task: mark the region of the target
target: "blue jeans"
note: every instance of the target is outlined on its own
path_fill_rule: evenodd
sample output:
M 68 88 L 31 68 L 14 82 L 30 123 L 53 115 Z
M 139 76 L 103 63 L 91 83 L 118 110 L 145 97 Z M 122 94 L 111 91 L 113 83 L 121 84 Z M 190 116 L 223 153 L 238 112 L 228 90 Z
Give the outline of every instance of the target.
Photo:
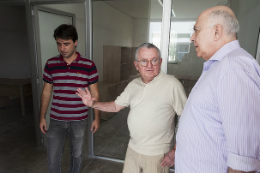
M 80 121 L 59 121 L 51 119 L 50 122 L 49 128 L 47 132 L 47 146 L 48 164 L 48 168 L 50 173 L 60 173 L 62 172 L 61 165 L 61 159 L 64 149 L 64 143 L 67 136 L 69 137 L 70 141 L 71 156 L 70 157 L 70 164 L 69 173 L 78 173 L 81 171 L 82 161 L 82 150 L 85 138 L 86 131 L 87 125 L 87 119 Z

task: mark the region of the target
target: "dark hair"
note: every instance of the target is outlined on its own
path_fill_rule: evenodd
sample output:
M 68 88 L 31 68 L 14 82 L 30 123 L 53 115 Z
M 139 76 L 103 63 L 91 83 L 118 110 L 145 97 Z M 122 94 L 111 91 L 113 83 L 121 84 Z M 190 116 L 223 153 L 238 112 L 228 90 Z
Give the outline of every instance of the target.
M 55 39 L 59 38 L 67 40 L 71 39 L 74 43 L 77 39 L 78 41 L 78 35 L 76 29 L 73 25 L 61 24 L 63 25 L 61 25 L 55 29 L 54 34 L 55 35 L 53 35 Z
M 153 44 L 151 43 L 144 43 L 140 45 L 137 49 L 135 53 L 135 60 L 138 60 L 138 51 L 142 48 L 144 47 L 150 49 L 151 48 L 155 48 L 157 50 L 159 58 L 161 58 L 161 53 L 159 49 Z

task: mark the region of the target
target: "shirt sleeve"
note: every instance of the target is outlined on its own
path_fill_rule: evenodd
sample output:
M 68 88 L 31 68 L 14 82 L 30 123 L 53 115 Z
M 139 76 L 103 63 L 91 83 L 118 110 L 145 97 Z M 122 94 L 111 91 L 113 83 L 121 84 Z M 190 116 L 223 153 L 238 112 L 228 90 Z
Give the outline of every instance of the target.
M 224 135 L 226 139 L 227 161 L 227 165 L 233 169 L 247 172 L 250 171 L 260 171 L 260 108 L 259 110 L 260 103 L 260 88 L 259 90 L 260 79 L 258 75 L 254 72 L 246 72 L 242 70 L 238 69 L 236 70 L 231 70 L 222 76 L 219 80 L 217 87 L 217 100 L 220 113 L 222 120 Z
M 51 73 L 50 70 L 51 72 L 49 65 L 48 66 L 48 61 L 47 61 L 45 66 L 43 76 L 43 80 L 47 83 L 52 84 L 53 82 L 52 75 L 51 77 Z
M 121 106 L 128 107 L 130 104 L 129 95 L 127 87 L 128 89 L 128 85 L 124 90 L 120 95 L 120 96 L 117 97 L 115 101 L 116 104 Z
M 93 61 L 90 67 L 89 66 L 88 75 L 88 84 L 91 85 L 97 82 L 98 82 L 99 78 L 98 74 L 97 69 L 94 62 Z
M 180 116 L 182 113 L 187 100 L 187 98 L 183 85 L 178 81 L 174 87 L 173 92 L 173 98 L 174 96 L 173 103 L 173 107 L 177 114 L 178 115 Z

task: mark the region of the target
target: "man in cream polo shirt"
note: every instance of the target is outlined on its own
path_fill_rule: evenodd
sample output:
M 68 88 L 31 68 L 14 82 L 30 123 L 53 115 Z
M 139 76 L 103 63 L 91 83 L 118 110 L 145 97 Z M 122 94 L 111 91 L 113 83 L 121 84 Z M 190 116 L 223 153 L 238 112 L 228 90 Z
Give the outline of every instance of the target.
M 173 166 L 175 151 L 173 148 L 174 124 L 174 118 L 175 114 L 181 115 L 187 99 L 182 84 L 173 76 L 164 74 L 161 70 L 161 63 L 162 61 L 159 49 L 151 43 L 144 43 L 136 50 L 135 59 L 135 67 L 141 73 L 141 78 L 137 78 L 130 82 L 126 88 L 116 100 L 111 102 L 95 102 L 87 88 L 86 87 L 86 92 L 80 89 L 78 89 L 77 95 L 82 98 L 84 104 L 97 110 L 109 112 L 117 112 L 126 107 L 130 106 L 130 111 L 128 117 L 128 125 L 130 133 L 130 140 L 126 155 L 123 173 L 138 173 L 142 171 L 144 173 L 165 173 L 169 172 L 169 166 Z

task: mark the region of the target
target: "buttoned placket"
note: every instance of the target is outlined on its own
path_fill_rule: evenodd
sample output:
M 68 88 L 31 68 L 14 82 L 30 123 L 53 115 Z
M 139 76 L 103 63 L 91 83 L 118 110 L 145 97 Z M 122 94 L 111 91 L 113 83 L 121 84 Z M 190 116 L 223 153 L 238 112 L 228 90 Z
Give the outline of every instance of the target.
M 70 64 L 69 64 L 65 62 L 67 65 L 66 76 L 68 76 L 68 74 L 70 71 Z
M 71 65 L 77 61 L 74 61 L 70 64 L 69 64 L 64 61 L 67 65 L 67 70 L 66 74 L 70 73 L 71 69 Z M 66 76 L 68 76 L 67 74 Z

